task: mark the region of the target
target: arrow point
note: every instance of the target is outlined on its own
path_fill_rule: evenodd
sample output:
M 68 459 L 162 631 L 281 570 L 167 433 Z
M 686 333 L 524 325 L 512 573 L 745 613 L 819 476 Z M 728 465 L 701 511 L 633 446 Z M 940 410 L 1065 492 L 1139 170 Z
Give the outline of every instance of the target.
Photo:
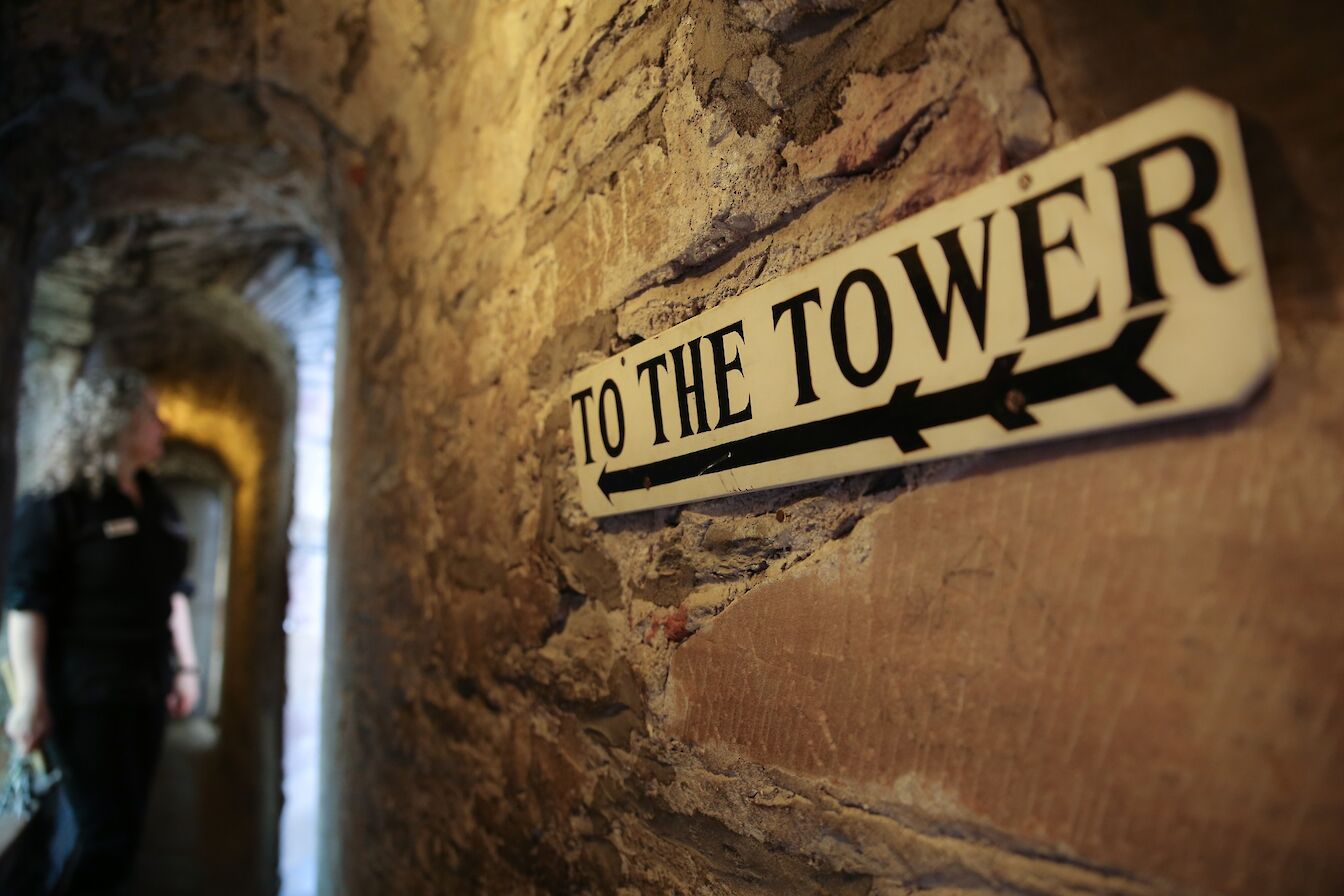
M 928 448 L 928 444 L 918 429 L 911 428 L 893 432 L 892 437 L 901 451 L 906 454 Z
M 1021 355 L 1021 351 L 1000 355 L 993 362 L 984 380 L 988 383 L 998 383 L 1010 378 Z
M 889 402 L 889 406 L 894 407 L 898 407 L 906 405 L 913 401 L 921 381 L 917 379 L 897 385 Z
M 899 384 L 894 390 L 887 407 L 889 415 L 889 433 L 903 454 L 927 448 L 928 444 L 921 434 L 916 412 L 919 400 L 916 394 L 921 381 L 917 379 Z
M 1164 317 L 1164 311 L 1128 322 L 1116 338 L 1110 350 L 1113 354 L 1116 371 L 1115 384 L 1130 401 L 1136 404 L 1143 404 L 1172 397 L 1171 393 L 1159 382 L 1143 369 L 1139 361 Z
M 607 499 L 609 503 L 613 503 L 610 496 L 611 493 L 609 487 L 611 480 L 605 463 L 599 476 L 597 482 L 599 488 Z
M 1167 312 L 1163 311 L 1144 317 L 1129 321 L 1115 338 L 1109 350 L 1116 360 L 1136 366 Z

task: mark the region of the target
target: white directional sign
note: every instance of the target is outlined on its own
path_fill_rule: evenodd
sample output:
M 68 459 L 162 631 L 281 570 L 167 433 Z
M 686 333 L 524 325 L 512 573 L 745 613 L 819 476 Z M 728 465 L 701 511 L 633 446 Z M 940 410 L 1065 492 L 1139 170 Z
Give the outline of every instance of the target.
M 573 376 L 571 422 L 583 506 L 595 517 L 1154 421 L 1243 403 L 1266 377 L 1278 356 L 1274 320 L 1236 117 L 1229 106 L 1195 91 L 1178 92 L 983 185 L 737 297 Z

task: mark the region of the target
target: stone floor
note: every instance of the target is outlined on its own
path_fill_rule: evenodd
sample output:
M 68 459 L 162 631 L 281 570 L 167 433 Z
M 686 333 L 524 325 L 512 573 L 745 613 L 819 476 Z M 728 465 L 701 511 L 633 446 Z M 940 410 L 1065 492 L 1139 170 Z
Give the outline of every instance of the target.
M 263 876 L 248 854 L 246 842 L 229 834 L 242 828 L 232 820 L 247 815 L 249 809 L 236 798 L 242 789 L 229 787 L 229 776 L 219 766 L 217 729 L 208 720 L 197 718 L 170 724 L 158 776 L 153 789 L 144 842 L 130 893 L 140 896 L 246 896 L 258 892 L 257 881 Z

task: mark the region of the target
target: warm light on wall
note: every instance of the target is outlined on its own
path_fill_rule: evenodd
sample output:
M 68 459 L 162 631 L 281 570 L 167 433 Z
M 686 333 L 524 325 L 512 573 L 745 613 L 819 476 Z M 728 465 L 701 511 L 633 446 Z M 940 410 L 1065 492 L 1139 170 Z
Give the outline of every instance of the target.
M 257 530 L 257 499 L 262 458 L 260 441 L 254 427 L 248 420 L 221 407 L 203 402 L 190 392 L 175 390 L 170 387 L 159 390 L 160 414 L 173 437 L 182 439 L 212 450 L 221 458 L 233 477 L 236 485 L 235 532 L 236 545 L 250 544 L 251 537 Z
M 264 453 L 255 420 L 233 409 L 204 400 L 191 389 L 159 387 L 159 410 L 172 438 L 184 440 L 213 451 L 222 461 L 234 480 L 235 490 L 231 546 L 227 632 L 224 638 L 230 643 L 239 643 L 234 636 L 235 625 L 255 614 L 257 604 L 258 568 L 261 549 L 258 539 L 262 524 L 259 502 Z M 225 658 L 222 718 L 230 702 L 230 683 L 229 661 Z
M 189 391 L 167 387 L 159 389 L 159 410 L 171 437 L 191 442 L 214 451 L 222 460 L 235 480 L 240 492 L 246 487 L 255 487 L 262 464 L 262 454 L 259 437 L 250 421 L 226 408 L 204 402 Z

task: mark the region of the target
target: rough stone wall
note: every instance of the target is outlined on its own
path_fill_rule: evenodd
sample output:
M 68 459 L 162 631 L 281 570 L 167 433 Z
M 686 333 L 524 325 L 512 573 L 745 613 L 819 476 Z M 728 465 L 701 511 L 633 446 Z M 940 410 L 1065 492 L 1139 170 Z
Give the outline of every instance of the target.
M 335 482 L 324 830 L 326 892 L 1029 893 L 1331 893 L 1341 888 L 1344 611 L 1336 546 L 1344 541 L 1340 345 L 1341 132 L 1331 88 L 1340 81 L 1341 15 L 1327 3 L 1082 6 L 1058 0 L 679 0 L 557 4 L 271 0 L 265 3 L 142 4 L 117 33 L 167 72 L 253 84 L 262 109 L 315 109 L 331 127 L 290 133 L 331 194 L 347 288 Z M 1192 81 L 1242 106 L 1285 355 L 1274 384 L 1244 412 L 1141 432 L 636 514 L 595 525 L 577 507 L 565 387 L 569 372 L 993 175 L 1049 146 Z M 75 31 L 108 27 L 84 13 Z
M 37 485 L 43 466 L 42 461 L 60 418 L 58 413 L 76 378 L 93 335 L 93 291 L 85 278 L 83 268 L 90 263 L 96 268 L 100 260 L 88 253 L 76 253 L 63 264 L 59 261 L 36 277 L 31 318 L 23 348 L 23 378 L 17 430 L 18 489 L 21 493 Z
M 0 433 L 17 434 L 19 402 L 23 369 L 24 337 L 29 321 L 34 275 L 33 266 L 27 257 L 28 251 L 22 216 L 16 220 L 5 217 L 11 222 L 0 226 L 0 285 L 5 299 L 0 306 Z M 17 480 L 17 447 L 15 438 L 0 439 L 0 507 L 11 508 Z M 11 524 L 10 513 L 0 514 L 0 577 L 4 574 L 7 565 Z M 25 204 L 5 202 L 6 212 L 18 211 Z
M 1331 892 L 1341 884 L 1340 646 L 1341 445 L 1333 380 L 1340 352 L 1338 264 L 1289 247 L 1310 231 L 1339 233 L 1338 138 L 1323 85 L 1338 82 L 1339 16 L 1311 6 L 1286 15 L 1246 3 L 1097 13 L 1055 2 L 597 2 L 577 5 L 288 2 L 261 16 L 262 76 L 324 109 L 368 154 L 347 172 L 360 197 L 343 245 L 350 291 L 336 486 L 327 770 L 325 879 L 330 892 Z M 858 477 L 592 523 L 576 504 L 565 385 L 570 372 L 1193 80 L 1250 108 L 1270 150 L 1254 154 L 1286 352 L 1277 383 L 1242 414 L 899 473 Z

